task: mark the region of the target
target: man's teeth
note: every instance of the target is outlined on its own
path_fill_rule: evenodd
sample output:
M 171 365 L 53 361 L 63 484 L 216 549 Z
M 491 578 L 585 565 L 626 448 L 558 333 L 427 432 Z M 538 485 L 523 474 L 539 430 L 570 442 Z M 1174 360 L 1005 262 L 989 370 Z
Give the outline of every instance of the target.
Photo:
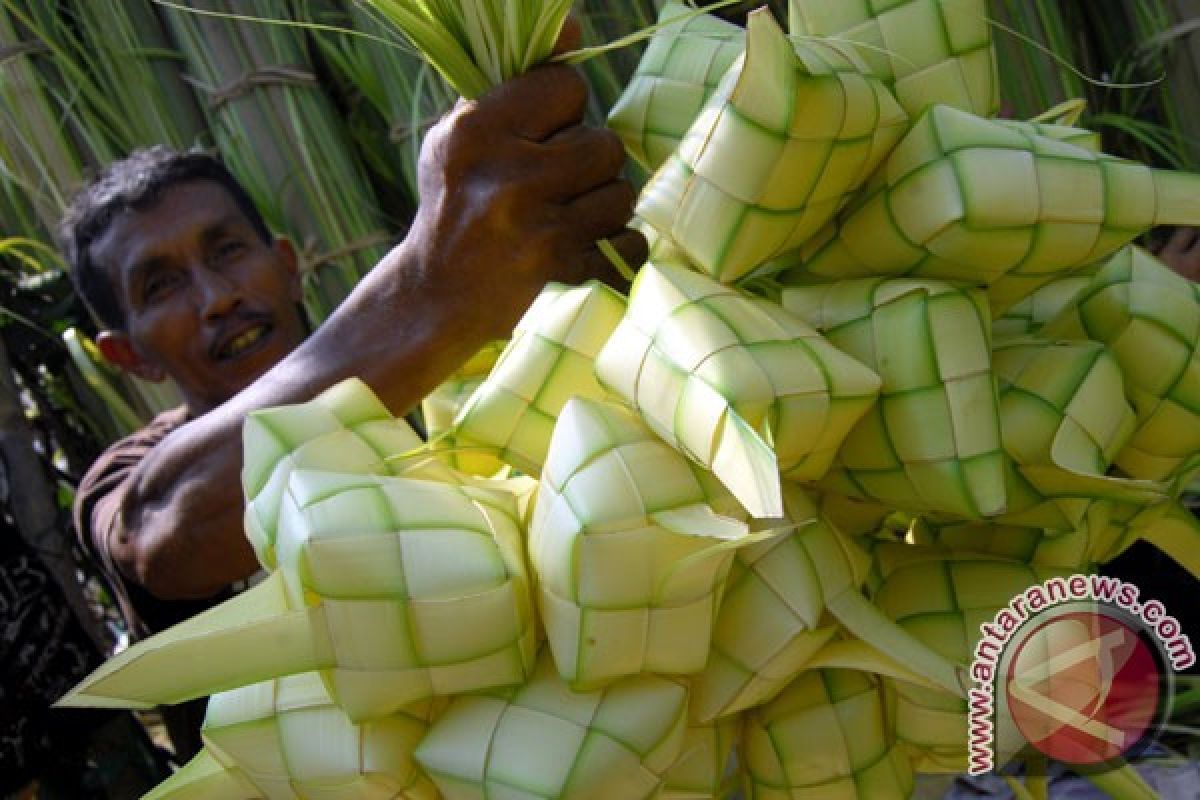
M 265 333 L 265 327 L 256 327 L 236 337 L 225 349 L 225 355 L 228 357 L 236 356 L 257 342 Z

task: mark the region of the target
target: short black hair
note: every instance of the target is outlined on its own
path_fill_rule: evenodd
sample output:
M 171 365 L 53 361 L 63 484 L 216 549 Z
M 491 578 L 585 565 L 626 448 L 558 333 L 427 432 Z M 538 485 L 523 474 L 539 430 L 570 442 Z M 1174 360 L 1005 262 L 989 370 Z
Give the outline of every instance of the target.
M 181 183 L 202 180 L 217 183 L 228 192 L 240 211 L 266 243 L 272 241 L 272 236 L 261 214 L 245 189 L 219 160 L 201 150 L 177 151 L 161 144 L 135 151 L 125 158 L 109 165 L 75 195 L 60 224 L 60 241 L 77 292 L 102 325 L 110 329 L 121 330 L 125 328 L 125 315 L 106 269 L 94 261 L 90 252 L 92 243 L 105 233 L 116 217 L 126 210 L 144 210 L 153 206 L 170 187 Z

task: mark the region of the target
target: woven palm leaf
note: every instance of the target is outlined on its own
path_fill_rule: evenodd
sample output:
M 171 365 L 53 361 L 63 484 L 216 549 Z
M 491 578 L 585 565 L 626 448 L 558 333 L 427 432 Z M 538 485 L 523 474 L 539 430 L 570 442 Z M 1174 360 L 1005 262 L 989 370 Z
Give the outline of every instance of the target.
M 651 171 L 660 167 L 675 150 L 724 75 L 745 49 L 745 30 L 710 14 L 696 15 L 678 0 L 670 0 L 663 5 L 658 18 L 659 27 L 650 40 L 635 72 L 610 112 L 607 124 L 622 140 L 629 155 Z M 663 24 L 683 14 L 688 17 L 672 24 Z
M 480 386 L 499 358 L 505 343 L 499 341 L 489 343 L 422 400 L 421 409 L 427 436 L 440 456 L 455 469 L 471 475 L 494 476 L 505 465 L 492 454 L 459 445 L 451 430 L 455 419 L 475 390 Z
M 1200 465 L 1200 339 L 1200 287 L 1170 270 L 1147 252 L 1135 247 L 1122 251 L 1103 267 L 1067 308 L 1044 326 L 1043 336 L 1094 340 L 1105 343 L 1120 367 L 1126 391 L 1137 417 L 1136 430 L 1115 457 L 1116 464 L 1127 474 L 1137 478 L 1186 482 L 1187 475 Z
M 994 515 L 1005 509 L 1004 462 L 990 353 L 990 315 L 983 292 L 938 281 L 891 280 L 876 278 L 784 290 L 783 306 L 819 329 L 834 345 L 879 373 L 882 383 L 880 399 L 845 438 L 833 468 L 821 483 L 825 489 L 906 509 L 949 512 L 976 518 Z
M 416 759 L 448 800 L 484 800 L 488 798 L 640 798 L 657 796 L 665 774 L 679 757 L 685 734 L 687 690 L 681 683 L 650 674 L 623 679 L 599 691 L 573 692 L 558 675 L 548 651 L 544 651 L 530 680 L 520 688 L 501 693 L 458 697 L 434 724 L 416 751 Z
M 202 733 L 206 746 L 190 764 L 147 796 L 148 800 L 271 800 L 315 798 L 322 800 L 432 800 L 438 796 L 435 787 L 419 770 L 411 756 L 440 705 L 427 703 L 368 722 L 355 723 L 333 704 L 317 673 L 304 673 L 216 694 L 210 699 Z
M 1056 316 L 1066 307 L 1072 303 L 1079 293 L 1090 281 L 1092 277 L 1085 275 L 1073 275 L 1049 282 L 1006 310 L 1003 314 L 992 321 L 992 338 L 999 340 L 1038 334 L 1045 323 Z
M 747 713 L 739 752 L 745 765 L 745 795 L 756 800 L 903 800 L 911 795 L 914 777 L 906 754 L 896 741 L 892 725 L 885 712 L 879 681 L 870 674 L 848 670 L 831 669 L 806 671 L 770 703 Z
M 662 800 L 719 800 L 730 796 L 736 784 L 736 775 L 731 759 L 736 741 L 740 733 L 741 719 L 736 716 L 730 716 L 705 724 L 692 724 L 686 729 L 679 758 L 664 777 Z
M 879 80 L 867 74 L 848 47 L 824 42 L 790 42 L 765 8 L 749 15 L 745 53 L 726 74 L 675 152 L 645 186 L 637 207 L 638 216 L 671 240 L 697 268 L 724 282 L 735 281 L 776 256 L 799 247 L 835 215 L 851 193 L 863 183 L 907 128 L 908 119 Z
M 879 387 L 879 376 L 833 346 L 801 320 L 774 304 L 748 295 L 680 266 L 647 264 L 633 285 L 628 313 L 596 360 L 596 373 L 602 383 L 636 407 L 653 430 L 698 463 L 712 470 L 753 517 L 782 517 L 779 471 L 797 479 L 815 479 L 825 472 L 844 436 L 873 403 Z
M 970 664 L 980 633 L 980 625 L 993 620 L 998 611 L 1027 588 L 1056 575 L 1069 575 L 1069 571 L 1003 559 L 993 556 L 903 545 L 883 545 L 875 551 L 883 581 L 872 597 L 883 612 L 901 627 L 955 663 L 965 666 Z M 967 702 L 962 698 L 899 680 L 889 680 L 895 691 L 896 730 L 898 738 L 910 747 L 915 756 L 914 767 L 918 772 L 963 772 L 967 765 Z
M 1068 531 L 1082 523 L 1087 506 L 1095 499 L 1110 499 L 1146 505 L 1163 499 L 1165 486 L 1147 481 L 1135 481 L 1105 476 L 1109 466 L 1134 429 L 1134 413 L 1125 400 L 1123 375 L 1110 351 L 1097 341 L 1055 342 L 1030 339 L 1006 342 L 994 349 L 993 362 L 999 386 L 1001 429 L 1005 451 L 1012 460 L 1007 469 L 1008 507 L 996 521 Z
M 683 456 L 655 436 L 631 411 L 615 404 L 572 398 L 563 409 L 550 446 L 530 528 L 528 555 L 538 580 L 540 605 L 550 647 L 561 675 L 576 689 L 593 689 L 623 676 L 646 672 L 690 675 L 704 666 L 722 589 L 737 547 L 751 543 L 746 524 L 718 512 L 731 504 L 721 487 Z
M 290 477 L 294 469 L 312 469 L 361 474 L 394 474 L 411 467 L 413 463 L 397 458 L 424 445 L 405 421 L 395 418 L 361 379 L 347 379 L 305 403 L 259 410 L 248 415 L 243 428 L 243 455 L 242 482 L 246 498 L 245 529 L 262 566 L 270 570 L 277 564 L 275 546 L 279 512 Z
M 858 50 L 871 69 L 891 87 L 903 108 L 915 118 L 932 104 L 945 104 L 988 117 L 999 109 L 999 93 L 986 0 L 789 0 L 791 32 L 797 34 L 824 36 L 862 43 Z
M 916 122 L 911 132 L 898 144 L 862 196 L 842 216 L 836 233 L 808 244 L 801 277 L 826 280 L 868 275 L 909 275 L 990 284 L 1006 277 L 1005 304 L 1022 299 L 1012 282 L 1023 279 L 1025 295 L 1065 272 L 1106 258 L 1154 224 L 1193 224 L 1200 219 L 1200 176 L 1155 170 L 1047 137 L 1029 134 L 946 106 L 935 106 Z M 1005 305 L 993 301 L 993 311 L 1002 312 Z
M 1092 531 L 1092 527 L 1087 518 L 1073 531 L 1046 531 L 1030 527 L 984 522 L 964 522 L 923 518 L 912 530 L 912 543 L 923 547 L 941 547 L 956 551 L 979 553 L 1038 565 L 1079 571 L 1091 568 L 1096 564 L 1099 539 Z
M 334 701 L 355 721 L 384 716 L 425 698 L 520 683 L 528 676 L 536 649 L 536 633 L 516 498 L 511 492 L 401 478 L 295 470 L 289 479 L 280 516 L 276 549 L 279 568 L 265 581 L 211 610 L 130 647 L 89 676 L 62 702 L 66 705 L 142 706 L 176 702 L 301 671 L 320 670 Z
M 540 474 L 556 420 L 564 404 L 573 396 L 601 399 L 607 395 L 594 375 L 594 360 L 618 324 L 625 310 L 625 298 L 601 283 L 591 282 L 579 288 L 550 283 L 541 293 L 517 325 L 512 338 L 489 375 L 468 400 L 452 426 L 452 437 L 458 446 L 491 450 L 503 461 L 530 475 Z

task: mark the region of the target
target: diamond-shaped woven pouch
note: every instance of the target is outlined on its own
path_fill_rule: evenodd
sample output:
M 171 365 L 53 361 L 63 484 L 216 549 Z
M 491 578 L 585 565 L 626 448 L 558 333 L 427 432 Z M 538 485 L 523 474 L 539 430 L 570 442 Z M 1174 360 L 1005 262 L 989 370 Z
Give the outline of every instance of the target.
M 451 375 L 422 401 L 421 410 L 427 438 L 441 459 L 456 469 L 471 475 L 494 476 L 504 465 L 494 454 L 459 446 L 450 431 L 456 417 L 496 363 L 506 343 L 498 340 L 488 344 Z
M 977 518 L 993 515 L 1005 509 L 1004 462 L 990 352 L 990 314 L 982 291 L 944 282 L 874 278 L 783 290 L 783 306 L 817 328 L 832 344 L 877 372 L 883 380 L 879 400 L 845 437 L 832 469 L 820 485 L 828 490 L 912 510 L 949 512 Z
M 309 798 L 357 800 L 361 799 L 432 800 L 438 796 L 433 783 L 422 774 L 411 756 L 437 710 L 437 704 L 425 703 L 368 722 L 354 723 L 332 702 L 318 674 L 309 672 L 212 695 L 202 732 L 206 746 L 202 757 L 213 760 L 236 780 L 250 783 L 254 792 L 233 795 L 212 791 L 194 797 L 221 800 L 225 798 Z M 178 775 L 158 788 L 159 796 L 168 797 Z
M 882 611 L 901 627 L 965 669 L 970 666 L 983 622 L 992 623 L 998 612 L 1028 588 L 1053 576 L 1068 575 L 1069 571 L 1030 565 L 985 555 L 899 545 L 883 545 L 877 552 L 884 580 L 872 598 Z M 894 679 L 886 681 L 895 688 L 895 721 L 897 737 L 912 749 L 916 772 L 964 772 L 967 767 L 967 702 L 964 698 Z
M 907 129 L 908 118 L 879 80 L 867 74 L 847 45 L 810 41 L 792 43 L 764 9 L 749 15 L 745 55 L 729 70 L 676 150 L 645 186 L 637 207 L 638 216 L 674 243 L 697 268 L 723 282 L 733 282 L 778 255 L 799 247 L 829 220 L 863 182 Z
M 625 310 L 625 298 L 601 283 L 592 282 L 576 288 L 550 283 L 526 312 L 494 368 L 464 406 L 453 427 L 455 443 L 465 447 L 491 448 L 503 461 L 534 477 L 540 473 L 557 415 L 567 400 L 573 396 L 601 399 L 607 394 L 595 378 L 592 362 L 618 324 Z
M 424 443 L 404 420 L 396 419 L 361 380 L 352 378 L 335 385 L 308 402 L 259 410 L 248 415 L 243 427 L 243 458 L 242 481 L 246 502 L 244 521 L 247 536 L 264 568 L 271 569 L 275 564 L 275 542 L 280 504 L 291 473 L 296 469 L 316 469 L 364 474 L 391 474 L 409 466 L 405 461 L 391 459 L 421 447 Z
M 709 14 L 694 15 L 694 11 L 676 0 L 671 0 L 662 6 L 658 19 L 659 28 L 651 38 L 633 75 L 609 113 L 607 124 L 622 140 L 629 155 L 650 170 L 658 169 L 675 150 L 723 76 L 742 53 L 745 45 L 745 29 Z M 693 14 L 684 20 L 664 25 L 667 21 L 685 14 Z
M 894 91 L 902 107 L 915 118 L 932 104 L 945 104 L 988 117 L 999 109 L 999 89 L 986 0 L 789 0 L 791 33 L 831 37 L 860 43 L 859 53 L 872 71 Z
M 646 672 L 690 675 L 704 666 L 722 588 L 737 547 L 751 543 L 746 524 L 713 510 L 729 503 L 722 487 L 655 435 L 629 409 L 613 404 L 574 398 L 564 407 L 554 434 L 535 505 L 528 543 L 529 558 L 538 580 L 540 606 L 548 640 L 561 676 L 577 689 L 596 688 L 623 676 Z
M 1080 292 L 1092 280 L 1090 275 L 1073 275 L 1051 281 L 1006 310 L 1003 315 L 993 320 L 992 327 L 993 339 L 998 341 L 1024 336 L 1038 334 L 1045 323 L 1056 316 L 1066 307 L 1072 304 Z
M 875 373 L 836 348 L 804 322 L 773 303 L 749 295 L 679 266 L 646 264 L 633 285 L 628 313 L 596 360 L 596 372 L 602 383 L 635 407 L 654 431 L 701 465 L 711 469 L 754 517 L 782 516 L 779 471 L 797 479 L 815 479 L 826 471 L 845 435 L 874 402 L 880 381 Z
M 1048 137 L 1031 134 L 945 106 L 933 106 L 890 154 L 861 196 L 842 215 L 836 232 L 807 244 L 801 273 L 811 279 L 833 280 L 868 275 L 912 275 L 992 285 L 1004 277 L 1003 294 L 992 297 L 993 311 L 997 313 L 1061 274 L 1106 258 L 1154 224 L 1187 224 L 1200 216 L 1200 176 L 1152 169 Z
M 733 793 L 737 780 L 736 767 L 732 758 L 734 747 L 740 732 L 741 722 L 739 716 L 728 716 L 710 723 L 689 725 L 685 732 L 680 757 L 664 777 L 662 800 L 699 800 L 728 797 Z
M 279 527 L 278 557 L 293 606 L 317 608 L 315 635 L 327 639 L 334 665 L 322 672 L 336 702 L 355 720 L 386 714 L 424 698 L 519 683 L 529 674 L 536 646 L 534 613 L 516 501 L 512 493 L 401 478 L 298 471 L 291 477 Z
M 827 599 L 860 589 L 866 569 L 865 556 L 819 514 L 815 504 L 800 488 L 788 486 L 785 496 L 788 523 L 798 526 L 794 531 L 739 550 L 726 585 L 713 636 L 712 651 L 704 670 L 692 680 L 691 717 L 701 721 L 722 717 L 766 702 L 791 682 L 815 653 L 839 630 L 826 615 Z
M 587 798 L 640 798 L 657 796 L 665 773 L 679 757 L 685 734 L 687 691 L 682 684 L 657 675 L 641 675 L 620 680 L 600 691 L 573 692 L 557 673 L 547 651 L 543 651 L 531 680 L 519 689 L 493 694 L 459 696 L 433 725 L 416 752 L 416 759 L 448 799 L 481 800 L 504 797 L 580 799 Z
M 897 744 L 878 679 L 868 673 L 837 669 L 806 670 L 770 703 L 746 713 L 739 753 L 744 763 L 746 796 L 757 798 L 843 798 L 847 800 L 904 800 L 912 795 L 913 777 L 906 752 Z
M 1133 481 L 1106 475 L 1110 463 L 1135 429 L 1135 416 L 1125 399 L 1122 372 L 1110 351 L 1098 342 L 1025 339 L 1001 343 L 992 356 L 999 387 L 1001 430 L 1005 450 L 1012 463 L 1006 466 L 1007 508 L 995 521 L 1067 531 L 1081 523 L 1089 502 L 1102 498 L 1147 504 L 1164 499 L 1163 486 L 1147 481 Z
M 1131 477 L 1176 481 L 1196 468 L 1200 451 L 1200 287 L 1170 270 L 1143 249 L 1131 247 L 1115 256 L 1056 318 L 1046 323 L 1043 336 L 1078 339 L 1091 339 L 1105 343 L 1119 364 L 1127 394 L 1138 417 L 1135 431 L 1116 456 L 1116 464 Z

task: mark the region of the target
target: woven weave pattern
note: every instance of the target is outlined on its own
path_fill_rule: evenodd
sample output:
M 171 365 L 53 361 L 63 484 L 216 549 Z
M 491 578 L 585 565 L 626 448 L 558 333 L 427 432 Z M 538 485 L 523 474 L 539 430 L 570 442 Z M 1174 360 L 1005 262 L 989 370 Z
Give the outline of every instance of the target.
M 838 628 L 824 619 L 826 599 L 860 587 L 862 569 L 837 531 L 817 513 L 816 507 L 799 487 L 788 486 L 784 497 L 788 521 L 799 527 L 788 534 L 739 550 L 726 585 L 714 632 L 711 653 L 703 671 L 693 679 L 692 719 L 707 720 L 741 711 L 769 700 L 796 677 L 816 651 L 829 641 Z
M 870 674 L 845 670 L 813 670 L 803 674 L 772 702 L 747 714 L 740 754 L 745 761 L 750 797 L 768 800 L 792 800 L 826 798 L 861 798 L 865 800 L 904 800 L 910 796 L 914 777 L 905 752 L 896 743 L 885 717 L 879 683 Z
M 889 280 L 876 278 L 784 290 L 783 306 L 819 329 L 834 345 L 878 372 L 882 380 L 880 399 L 846 437 L 833 468 L 821 486 L 846 495 L 870 499 L 905 509 L 948 512 L 978 518 L 1005 510 L 1004 461 L 990 355 L 990 315 L 982 292 L 938 281 Z
M 606 395 L 594 377 L 593 360 L 624 314 L 625 304 L 623 297 L 602 284 L 592 282 L 579 288 L 550 283 L 541 293 L 519 323 L 510 342 L 492 371 L 470 399 L 456 421 L 452 434 L 459 446 L 492 448 L 502 460 L 531 475 L 539 475 L 558 413 L 570 396 L 600 399 Z
M 678 758 L 686 729 L 687 690 L 683 685 L 658 676 L 644 675 L 622 680 L 599 692 L 572 692 L 558 676 L 545 651 L 531 680 L 520 689 L 497 696 L 464 696 L 455 699 L 446 713 L 437 720 L 416 752 L 416 758 L 446 797 L 480 799 L 505 797 L 574 798 L 632 798 L 656 796 L 664 774 Z
M 454 468 L 470 475 L 493 476 L 503 467 L 503 463 L 491 453 L 476 451 L 457 442 L 452 431 L 454 421 L 469 399 L 483 382 L 496 363 L 506 343 L 499 341 L 488 344 L 421 401 L 421 410 L 426 436 L 443 460 Z
M 1137 416 L 1137 427 L 1124 449 L 1116 455 L 1116 464 L 1132 477 L 1172 481 L 1196 467 L 1200 443 L 1200 290 L 1196 285 L 1174 273 L 1143 250 L 1132 247 L 1113 258 L 1060 316 L 1045 325 L 1046 336 L 1094 339 L 1105 343 L 1113 354 L 1124 377 L 1127 392 Z
M 911 547 L 889 547 L 880 558 L 884 581 L 872 598 L 883 612 L 910 633 L 965 668 L 970 662 L 984 622 L 991 623 L 1000 609 L 1031 586 L 1067 572 L 974 554 L 947 554 L 942 551 Z M 961 772 L 966 770 L 967 726 L 967 700 L 897 680 L 892 682 L 896 690 L 896 736 L 912 748 L 917 757 L 913 767 L 919 772 Z
M 262 565 L 269 570 L 276 565 L 275 542 L 279 510 L 288 480 L 294 469 L 317 469 L 359 474 L 389 474 L 406 466 L 400 462 L 389 461 L 389 457 L 421 447 L 422 441 L 403 420 L 396 420 L 361 380 L 353 379 L 338 384 L 307 403 L 262 410 L 249 414 L 243 427 L 243 459 L 242 482 L 247 501 L 244 517 L 246 533 Z
M 846 212 L 835 235 L 825 241 L 810 243 L 803 272 L 826 280 L 869 275 L 915 275 L 991 285 L 1001 278 L 1024 281 L 1019 292 L 1010 285 L 1004 293 L 1005 302 L 1014 302 L 1064 272 L 1105 258 L 1153 225 L 1194 217 L 1196 201 L 1187 191 L 1200 195 L 1200 176 L 1164 173 L 1042 136 L 1032 135 L 944 106 L 936 106 L 924 115 L 892 153 L 860 201 Z
M 536 649 L 533 610 L 514 497 L 501 492 L 398 478 L 296 471 L 291 479 L 279 530 L 279 559 L 294 605 L 319 605 L 337 666 L 325 673 L 336 700 L 355 720 L 378 716 L 427 697 L 519 683 L 526 677 Z M 480 627 L 466 629 L 458 623 L 467 616 L 480 621 Z
M 610 112 L 607 124 L 622 140 L 630 156 L 652 171 L 660 167 L 675 150 L 724 75 L 743 52 L 746 34 L 742 28 L 709 15 L 691 17 L 656 31 L 629 82 Z M 659 25 L 690 10 L 685 6 L 673 0 L 664 5 L 658 19 Z
M 209 702 L 203 733 L 207 750 L 228 770 L 238 772 L 267 798 L 398 798 L 402 800 L 431 800 L 438 795 L 432 782 L 420 773 L 411 755 L 428 728 L 433 707 L 427 704 L 368 722 L 354 724 L 330 699 L 316 673 L 305 673 L 213 695 Z
M 768 11 L 752 13 L 747 25 L 746 54 L 730 69 L 674 153 L 644 189 L 636 211 L 639 216 L 678 246 L 696 267 L 724 282 L 732 282 L 774 257 L 800 246 L 829 220 L 875 168 L 907 128 L 907 117 L 879 80 L 863 73 L 861 64 L 847 50 L 826 42 L 792 43 L 775 24 Z
M 797 479 L 814 479 L 825 472 L 844 436 L 874 402 L 879 386 L 879 376 L 833 346 L 801 320 L 776 305 L 741 293 L 682 267 L 647 264 L 632 289 L 629 312 L 599 356 L 595 368 L 602 383 L 636 407 L 655 432 L 703 466 L 710 468 L 754 517 L 782 516 L 778 470 Z
M 1122 374 L 1112 354 L 1100 343 L 1023 340 L 997 346 L 993 361 L 999 385 L 1001 424 L 1004 446 L 1014 465 L 1008 472 L 1009 500 L 1007 511 L 999 521 L 1069 531 L 1081 522 L 1091 498 L 1137 499 L 1138 485 L 1115 478 L 1104 477 L 1113 458 L 1132 433 L 1135 422 L 1133 411 L 1125 400 Z
M 685 732 L 679 759 L 664 777 L 662 800 L 699 800 L 703 798 L 728 797 L 733 791 L 738 778 L 730 768 L 730 759 L 740 727 L 740 718 L 731 716 L 706 724 L 690 725 Z
M 999 108 L 998 81 L 986 0 L 789 0 L 792 33 L 834 37 L 860 43 L 859 52 L 872 71 L 891 87 L 903 108 L 915 118 L 932 104 L 945 104 L 983 116 L 993 115 Z
M 596 688 L 618 677 L 645 672 L 692 674 L 704 666 L 722 586 L 735 554 L 731 548 L 746 536 L 745 524 L 715 514 L 709 500 L 720 488 L 703 482 L 699 471 L 684 457 L 659 440 L 636 416 L 619 406 L 575 398 L 564 409 L 555 432 L 534 511 L 529 540 L 530 559 L 538 579 L 543 621 L 559 672 L 574 688 Z

